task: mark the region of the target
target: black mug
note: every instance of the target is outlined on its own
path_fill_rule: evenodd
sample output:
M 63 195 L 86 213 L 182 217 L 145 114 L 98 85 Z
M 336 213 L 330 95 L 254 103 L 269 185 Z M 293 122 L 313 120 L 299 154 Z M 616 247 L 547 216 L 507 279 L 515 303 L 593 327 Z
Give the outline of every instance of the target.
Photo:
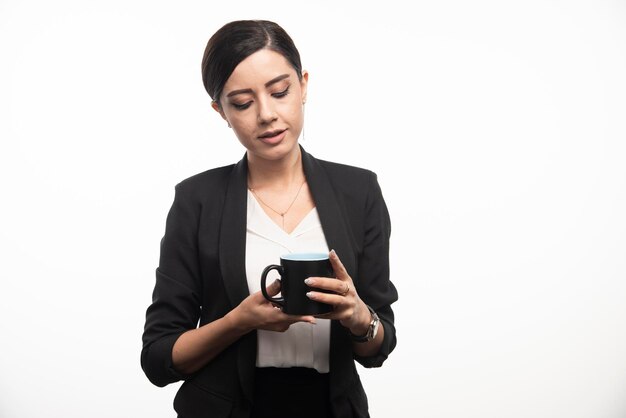
M 305 294 L 312 290 L 327 293 L 327 291 L 310 287 L 305 284 L 304 280 L 309 277 L 335 277 L 328 255 L 324 253 L 294 253 L 280 256 L 280 265 L 270 265 L 265 268 L 261 277 L 261 290 L 264 297 L 274 304 L 280 306 L 284 313 L 298 315 L 317 315 L 332 311 L 331 305 L 309 299 Z M 268 295 L 266 288 L 267 275 L 272 270 L 277 270 L 281 277 L 281 297 L 272 297 Z

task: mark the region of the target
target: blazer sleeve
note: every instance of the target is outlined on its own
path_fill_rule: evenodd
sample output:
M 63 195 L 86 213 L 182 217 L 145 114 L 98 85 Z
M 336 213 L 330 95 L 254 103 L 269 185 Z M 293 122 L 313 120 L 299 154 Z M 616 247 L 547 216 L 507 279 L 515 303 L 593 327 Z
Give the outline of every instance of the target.
M 179 336 L 188 330 L 196 328 L 200 316 L 201 298 L 201 284 L 199 270 L 197 238 L 199 214 L 199 203 L 193 201 L 180 184 L 176 186 L 174 201 L 167 217 L 165 233 L 161 241 L 159 266 L 156 271 L 156 281 L 152 297 L 152 302 L 147 310 L 141 355 L 141 365 L 146 375 L 153 384 L 162 386 L 189 377 L 175 371 L 172 360 L 172 349 Z
M 384 339 L 378 353 L 370 357 L 362 357 L 355 354 L 355 360 L 365 367 L 380 367 L 395 347 L 397 342 L 394 321 L 394 314 L 390 305 L 398 299 L 397 290 L 390 280 L 389 259 L 389 245 L 391 230 L 390 217 L 375 173 L 370 172 L 364 222 L 364 233 L 363 248 L 358 261 L 358 267 L 359 295 L 363 301 L 376 311 L 384 328 Z

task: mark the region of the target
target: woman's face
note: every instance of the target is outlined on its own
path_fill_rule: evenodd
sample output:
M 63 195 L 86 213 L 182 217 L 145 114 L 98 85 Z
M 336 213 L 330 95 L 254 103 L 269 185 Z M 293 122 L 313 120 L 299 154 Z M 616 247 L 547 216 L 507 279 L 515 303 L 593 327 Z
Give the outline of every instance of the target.
M 303 126 L 303 106 L 306 96 L 308 73 L 304 72 L 300 81 L 295 70 L 281 54 L 268 49 L 262 49 L 243 60 L 235 69 L 226 82 L 220 98 L 220 106 L 213 102 L 213 106 L 230 125 L 241 143 L 248 151 L 249 159 L 261 158 L 268 160 L 279 160 L 298 151 L 297 142 Z

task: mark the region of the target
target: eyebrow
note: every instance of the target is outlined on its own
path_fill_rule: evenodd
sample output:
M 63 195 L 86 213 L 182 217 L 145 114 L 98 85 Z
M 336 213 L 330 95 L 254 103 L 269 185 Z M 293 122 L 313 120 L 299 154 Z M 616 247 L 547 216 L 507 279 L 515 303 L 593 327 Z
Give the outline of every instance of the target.
M 269 87 L 274 84 L 286 78 L 289 78 L 289 74 L 282 74 L 265 83 L 265 87 Z M 244 89 L 236 90 L 229 92 L 226 97 L 231 97 L 239 94 L 252 93 L 252 89 L 247 88 L 249 89 Z

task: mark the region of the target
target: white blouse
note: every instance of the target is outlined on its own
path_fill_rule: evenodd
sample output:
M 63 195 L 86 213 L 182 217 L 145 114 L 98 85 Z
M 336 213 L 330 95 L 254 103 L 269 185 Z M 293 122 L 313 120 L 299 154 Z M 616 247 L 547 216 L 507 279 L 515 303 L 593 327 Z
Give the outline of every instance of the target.
M 246 251 L 246 271 L 249 290 L 252 293 L 260 291 L 261 274 L 265 267 L 271 264 L 280 264 L 280 256 L 287 253 L 306 252 L 319 252 L 328 253 L 329 249 L 324 235 L 316 208 L 312 209 L 289 235 L 271 220 L 249 190 L 248 192 Z M 317 324 L 299 323 L 292 324 L 286 332 L 258 330 L 258 337 L 256 367 L 302 367 L 313 368 L 322 373 L 329 373 L 330 319 L 316 319 Z M 267 284 L 271 283 L 279 275 L 274 270 L 268 275 Z

